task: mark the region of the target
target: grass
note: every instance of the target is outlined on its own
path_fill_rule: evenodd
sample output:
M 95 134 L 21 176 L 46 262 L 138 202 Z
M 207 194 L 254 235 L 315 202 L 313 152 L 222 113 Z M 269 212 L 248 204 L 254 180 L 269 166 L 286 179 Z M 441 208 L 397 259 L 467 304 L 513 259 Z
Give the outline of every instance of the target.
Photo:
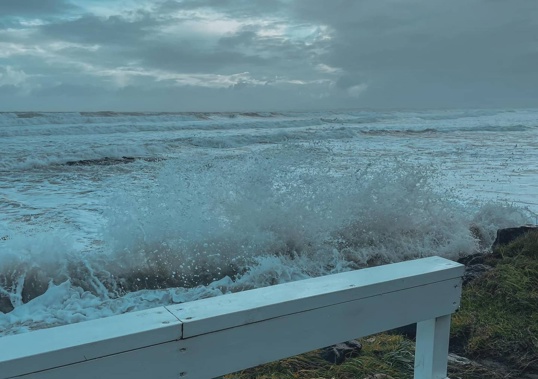
M 344 363 L 337 365 L 332 364 L 321 358 L 319 350 L 305 354 L 264 365 L 227 376 L 227 378 L 248 379 L 252 378 L 265 379 L 303 379 L 320 378 L 349 379 L 364 378 L 369 375 L 384 374 L 394 378 L 399 378 L 402 373 L 407 377 L 412 377 L 413 369 L 413 359 L 414 342 L 399 335 L 382 334 L 359 340 L 363 346 L 359 356 L 347 359 Z
M 452 318 L 451 351 L 472 360 L 469 364 L 449 364 L 449 375 L 451 379 L 508 378 L 521 378 L 526 372 L 538 373 L 538 232 L 532 232 L 507 245 L 497 248 L 493 253 L 486 256 L 484 263 L 494 268 L 463 288 L 461 308 Z M 340 365 L 334 365 L 322 359 L 318 350 L 229 375 L 224 378 L 231 379 L 367 379 L 413 378 L 414 341 L 403 335 L 384 333 L 359 340 L 364 345 L 359 355 L 348 359 Z
M 463 290 L 461 310 L 453 316 L 452 327 L 452 347 L 465 356 L 474 359 L 482 359 L 493 360 L 507 365 L 515 372 L 538 371 L 538 231 L 528 234 L 508 245 L 497 248 L 485 262 L 494 268 L 482 277 L 471 283 Z

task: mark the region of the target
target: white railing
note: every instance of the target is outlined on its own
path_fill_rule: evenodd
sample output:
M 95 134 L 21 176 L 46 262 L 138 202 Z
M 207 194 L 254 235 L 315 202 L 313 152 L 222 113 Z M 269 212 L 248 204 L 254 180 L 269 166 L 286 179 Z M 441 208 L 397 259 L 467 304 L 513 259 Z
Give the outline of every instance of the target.
M 208 379 L 337 343 L 418 322 L 415 361 L 415 379 L 441 379 L 446 377 L 450 319 L 450 315 L 459 307 L 464 266 L 437 256 L 421 259 L 315 278 L 175 305 L 167 306 L 90 321 L 0 338 L 0 379 L 19 378 L 62 379 L 66 378 L 87 379 L 125 378 L 134 379 Z

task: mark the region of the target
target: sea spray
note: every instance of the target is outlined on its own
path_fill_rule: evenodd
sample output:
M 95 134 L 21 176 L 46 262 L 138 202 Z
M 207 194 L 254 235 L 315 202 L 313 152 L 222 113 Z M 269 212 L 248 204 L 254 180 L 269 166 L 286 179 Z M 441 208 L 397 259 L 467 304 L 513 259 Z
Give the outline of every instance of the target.
M 0 276 L 2 311 L 8 313 L 0 318 L 8 333 L 95 318 L 159 305 L 185 301 L 378 264 L 432 255 L 454 258 L 480 249 L 479 238 L 470 227 L 477 226 L 488 239 L 496 227 L 525 219 L 524 212 L 516 207 L 488 204 L 484 207 L 464 205 L 453 190 L 439 187 L 443 173 L 434 167 L 393 158 L 370 161 L 334 159 L 339 153 L 323 144 L 289 144 L 282 146 L 219 156 L 199 155 L 192 159 L 169 159 L 160 163 L 158 172 L 129 186 L 119 183 L 109 191 L 100 238 L 91 248 L 81 249 L 77 241 L 53 232 L 26 237 L 15 236 L 0 242 L 7 253 L 1 255 Z
M 335 251 L 346 264 L 340 264 L 340 269 L 362 267 L 373 259 L 388 262 L 435 254 L 457 257 L 476 248 L 476 241 L 468 230 L 469 216 L 455 201 L 437 193 L 433 169 L 400 161 L 364 164 L 358 167 L 331 167 L 330 154 L 327 150 L 290 144 L 284 148 L 272 149 L 253 154 L 193 161 L 168 160 L 152 182 L 113 191 L 106 217 L 103 240 L 111 258 L 100 263 L 102 272 L 113 273 L 113 283 L 126 292 L 148 288 L 206 285 L 226 275 L 234 277 L 249 271 L 261 257 L 306 257 L 323 268 L 303 275 L 320 275 L 330 271 Z M 280 280 L 274 277 L 267 284 Z

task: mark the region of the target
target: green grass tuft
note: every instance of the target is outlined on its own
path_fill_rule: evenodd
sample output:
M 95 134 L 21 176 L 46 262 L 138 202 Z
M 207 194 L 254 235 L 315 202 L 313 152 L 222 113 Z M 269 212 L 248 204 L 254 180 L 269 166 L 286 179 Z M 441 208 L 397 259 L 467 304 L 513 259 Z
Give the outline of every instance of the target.
M 388 375 L 393 378 L 412 378 L 414 361 L 414 342 L 399 335 L 381 334 L 360 340 L 364 348 L 358 357 L 348 359 L 340 365 L 334 365 L 322 359 L 318 350 L 305 354 L 264 365 L 226 376 L 231 379 L 313 379 L 350 379 L 365 378 L 376 373 Z
M 453 347 L 466 357 L 477 359 L 488 359 L 501 362 L 520 372 L 531 369 L 538 370 L 538 232 L 532 232 L 522 237 L 510 244 L 499 248 L 488 258 L 487 263 L 493 266 L 492 270 L 463 289 L 461 311 L 452 317 L 452 339 Z

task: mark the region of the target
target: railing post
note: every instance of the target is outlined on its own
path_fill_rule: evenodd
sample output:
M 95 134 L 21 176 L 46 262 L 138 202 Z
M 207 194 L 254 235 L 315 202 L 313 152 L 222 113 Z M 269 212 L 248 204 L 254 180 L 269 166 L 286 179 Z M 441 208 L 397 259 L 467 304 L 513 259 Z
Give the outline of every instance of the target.
M 417 323 L 416 347 L 415 354 L 415 366 L 414 379 L 443 379 L 447 378 L 447 370 L 451 314 L 424 321 Z

